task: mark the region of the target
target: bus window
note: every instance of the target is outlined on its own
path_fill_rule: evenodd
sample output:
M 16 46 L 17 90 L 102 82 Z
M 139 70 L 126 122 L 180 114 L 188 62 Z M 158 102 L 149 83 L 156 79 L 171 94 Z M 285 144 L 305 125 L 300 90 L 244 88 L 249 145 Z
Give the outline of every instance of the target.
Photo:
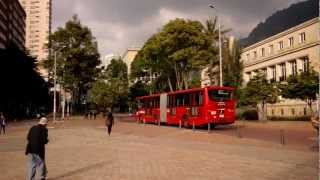
M 195 106 L 201 106 L 203 103 L 203 94 L 200 92 L 199 92 L 195 94 Z
M 232 99 L 232 91 L 228 90 L 210 90 L 209 92 L 209 96 L 210 100 L 215 101 L 224 101 Z

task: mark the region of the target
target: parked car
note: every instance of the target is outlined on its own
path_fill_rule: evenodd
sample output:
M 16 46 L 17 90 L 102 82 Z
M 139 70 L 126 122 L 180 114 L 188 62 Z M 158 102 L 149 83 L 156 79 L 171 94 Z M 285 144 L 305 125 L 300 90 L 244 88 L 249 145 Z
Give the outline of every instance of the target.
M 311 122 L 313 127 L 318 130 L 316 131 L 319 131 L 319 114 L 317 111 L 311 118 Z

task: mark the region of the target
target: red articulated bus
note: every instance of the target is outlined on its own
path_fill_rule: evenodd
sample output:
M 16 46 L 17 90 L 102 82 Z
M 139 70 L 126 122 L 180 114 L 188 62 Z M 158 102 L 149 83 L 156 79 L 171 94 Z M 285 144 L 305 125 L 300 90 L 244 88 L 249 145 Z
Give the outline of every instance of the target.
M 171 125 L 180 125 L 186 127 L 194 126 L 213 125 L 225 125 L 234 123 L 235 119 L 235 111 L 234 88 L 230 87 L 208 86 L 203 88 L 197 88 L 153 95 L 140 97 L 137 98 L 139 108 L 136 114 L 136 120 L 145 123 L 161 123 Z

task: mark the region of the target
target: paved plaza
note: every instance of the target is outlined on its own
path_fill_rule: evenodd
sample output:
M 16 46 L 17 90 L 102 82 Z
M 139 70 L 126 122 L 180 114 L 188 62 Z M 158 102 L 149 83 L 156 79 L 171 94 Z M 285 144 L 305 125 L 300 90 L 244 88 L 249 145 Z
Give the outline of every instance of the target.
M 83 180 L 180 180 L 294 180 L 313 180 L 318 179 L 318 162 L 317 134 L 312 128 L 309 122 L 269 122 L 265 123 L 251 122 L 238 122 L 234 125 L 218 127 L 209 133 L 205 128 L 196 130 L 188 129 L 180 129 L 176 127 L 137 124 L 121 118 L 117 118 L 111 137 L 106 136 L 102 119 L 88 120 L 81 118 L 74 118 L 60 123 L 49 123 L 49 143 L 47 147 L 48 180 L 55 180 Z M 26 157 L 24 153 L 26 142 L 26 135 L 28 130 L 34 122 L 13 123 L 8 125 L 8 134 L 0 137 L 0 158 L 1 180 L 20 180 L 25 179 L 26 171 Z M 284 143 L 281 139 L 281 132 L 284 128 Z

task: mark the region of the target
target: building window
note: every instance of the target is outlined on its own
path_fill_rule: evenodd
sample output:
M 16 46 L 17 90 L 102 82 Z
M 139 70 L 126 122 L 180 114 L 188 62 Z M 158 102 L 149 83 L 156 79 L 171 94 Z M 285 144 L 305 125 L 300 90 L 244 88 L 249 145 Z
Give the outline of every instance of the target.
M 294 42 L 294 38 L 292 37 L 290 37 L 289 40 L 289 47 L 293 46 Z
M 265 48 L 262 48 L 261 51 L 261 56 L 264 57 L 265 55 Z
M 308 72 L 309 70 L 309 61 L 308 57 L 303 57 L 302 59 L 303 67 L 302 71 L 304 72 Z
M 279 44 L 279 50 L 283 49 L 283 41 L 280 41 Z
M 274 115 L 274 110 L 273 108 L 271 114 Z
M 291 69 L 292 73 L 293 76 L 297 75 L 297 65 L 296 60 L 294 60 L 290 62 Z
M 302 110 L 304 110 L 303 114 L 306 115 L 307 115 L 307 108 L 305 106 L 304 109 Z
M 305 32 L 299 34 L 300 43 L 304 43 L 306 39 Z
M 292 115 L 295 115 L 295 109 L 293 107 L 291 110 Z
M 281 109 L 281 115 L 284 115 L 284 111 L 285 110 Z
M 285 63 L 281 63 L 280 66 L 281 76 L 280 77 L 280 81 L 282 81 L 286 80 L 286 64 Z
M 257 58 L 257 52 L 255 51 L 252 53 L 254 54 L 254 58 Z
M 273 54 L 273 45 L 270 45 L 269 48 L 269 54 Z

